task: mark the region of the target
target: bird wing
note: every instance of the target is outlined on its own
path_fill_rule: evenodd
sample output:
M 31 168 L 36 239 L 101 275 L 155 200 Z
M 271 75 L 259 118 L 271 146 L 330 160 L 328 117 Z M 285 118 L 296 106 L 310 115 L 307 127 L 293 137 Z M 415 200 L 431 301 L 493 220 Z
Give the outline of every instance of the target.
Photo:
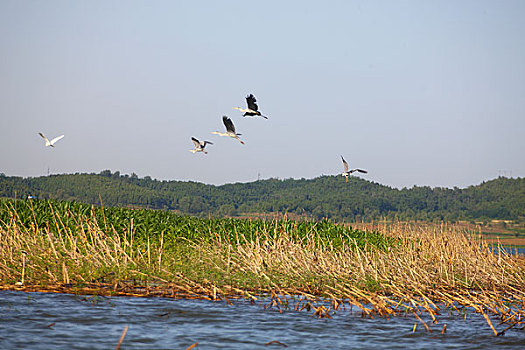
M 205 146 L 207 144 L 214 144 L 212 142 L 208 141 L 203 141 L 203 146 Z
M 228 116 L 223 116 L 223 122 L 227 130 L 228 131 L 234 133 L 235 133 L 235 128 L 233 123 L 230 118 L 226 117 Z
M 38 133 L 45 141 L 49 142 L 49 141 L 45 135 L 43 133 L 40 132 Z
M 258 106 L 256 103 L 256 98 L 252 95 L 254 94 L 250 94 L 250 95 L 246 97 L 247 104 L 249 109 L 253 111 L 258 111 Z
M 52 145 L 58 141 L 58 140 L 62 139 L 65 135 L 61 135 L 57 137 L 56 137 L 50 141 L 51 146 Z
M 363 173 L 367 173 L 367 171 L 362 169 L 354 169 L 357 171 Z
M 200 143 L 199 140 L 194 137 L 191 138 L 195 146 L 195 148 L 199 148 L 200 147 Z
M 342 155 L 341 157 L 343 164 L 344 168 L 344 172 L 348 172 L 349 168 L 348 164 L 343 157 Z

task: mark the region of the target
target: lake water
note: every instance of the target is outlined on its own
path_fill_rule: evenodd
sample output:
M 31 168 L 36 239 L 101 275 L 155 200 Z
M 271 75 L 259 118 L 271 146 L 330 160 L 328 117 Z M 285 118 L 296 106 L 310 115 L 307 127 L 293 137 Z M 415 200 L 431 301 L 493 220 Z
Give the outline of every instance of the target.
M 130 326 L 120 349 L 184 349 L 197 342 L 195 349 L 372 349 L 494 349 L 525 349 L 525 330 L 511 329 L 503 336 L 495 337 L 484 318 L 478 314 L 468 313 L 466 320 L 461 316 L 441 315 L 437 324 L 431 324 L 429 316 L 421 315 L 434 332 L 428 333 L 419 321 L 416 331 L 412 332 L 415 320 L 413 315 L 391 318 L 363 318 L 357 308 L 339 311 L 330 319 L 320 319 L 312 317 L 312 312 L 291 310 L 280 313 L 276 308 L 264 309 L 264 302 L 251 303 L 245 300 L 235 301 L 230 305 L 223 301 L 189 300 L 177 300 L 165 298 L 91 297 L 50 293 L 29 293 L 14 291 L 0 291 L 0 349 L 114 349 L 125 326 Z M 499 332 L 505 328 L 494 319 L 493 322 Z M 441 334 L 442 327 L 447 324 L 446 332 Z
M 494 246 L 490 246 L 490 248 L 492 252 L 497 254 L 498 252 L 498 250 L 504 251 L 509 254 L 525 256 L 525 248 L 520 247 L 518 248 L 514 247 L 502 246 L 498 247 L 493 245 Z

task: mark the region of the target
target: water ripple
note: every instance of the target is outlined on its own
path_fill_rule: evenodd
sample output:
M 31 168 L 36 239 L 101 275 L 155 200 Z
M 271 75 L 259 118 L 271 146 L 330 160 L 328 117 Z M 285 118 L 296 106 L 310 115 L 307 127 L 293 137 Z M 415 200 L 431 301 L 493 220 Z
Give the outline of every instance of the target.
M 525 331 L 511 329 L 503 337 L 495 337 L 482 316 L 470 313 L 466 319 L 442 315 L 437 325 L 433 325 L 428 317 L 422 317 L 434 331 L 429 334 L 419 323 L 416 332 L 412 332 L 415 320 L 411 316 L 386 319 L 380 318 L 362 318 L 359 312 L 340 311 L 330 319 L 316 319 L 307 312 L 286 311 L 282 313 L 275 309 L 264 309 L 263 303 L 252 304 L 246 301 L 236 301 L 232 306 L 222 302 L 198 300 L 176 300 L 163 298 L 91 297 L 49 293 L 28 293 L 12 291 L 0 291 L 0 349 L 114 349 L 125 326 L 130 326 L 121 348 L 126 349 L 184 349 L 196 342 L 200 343 L 196 349 L 285 349 L 281 344 L 263 345 L 271 341 L 277 341 L 293 349 L 360 349 L 364 348 L 385 349 L 427 349 L 431 348 L 454 349 L 487 349 L 497 347 L 501 349 L 523 349 L 525 345 Z M 448 325 L 446 333 L 440 334 L 444 323 Z

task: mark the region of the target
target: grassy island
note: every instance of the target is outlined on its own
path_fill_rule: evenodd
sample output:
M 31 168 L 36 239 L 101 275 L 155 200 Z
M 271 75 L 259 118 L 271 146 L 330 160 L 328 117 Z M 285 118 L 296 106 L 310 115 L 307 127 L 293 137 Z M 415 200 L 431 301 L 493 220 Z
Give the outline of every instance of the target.
M 229 300 L 233 298 L 269 298 L 273 307 L 311 310 L 318 317 L 330 317 L 331 313 L 348 304 L 360 307 L 364 316 L 372 317 L 411 314 L 430 331 L 431 327 L 419 317 L 424 313 L 437 323 L 442 312 L 446 309 L 459 313 L 466 308 L 482 314 L 495 335 L 514 327 L 523 327 L 525 323 L 525 258 L 486 244 L 481 234 L 457 226 L 428 224 L 410 224 L 376 225 L 374 229 L 333 223 L 329 221 L 300 221 L 284 218 L 271 220 L 248 220 L 225 218 L 196 218 L 158 210 L 107 208 L 71 202 L 1 199 L 0 204 L 0 289 L 110 295 L 156 296 Z M 287 296 L 293 296 L 296 305 L 289 306 Z M 492 321 L 497 316 L 500 320 L 499 324 Z

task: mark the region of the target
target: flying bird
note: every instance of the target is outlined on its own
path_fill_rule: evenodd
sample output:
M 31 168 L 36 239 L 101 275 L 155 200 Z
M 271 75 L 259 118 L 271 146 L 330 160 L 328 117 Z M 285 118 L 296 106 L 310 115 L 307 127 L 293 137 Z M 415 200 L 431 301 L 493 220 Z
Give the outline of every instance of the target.
M 249 116 L 260 116 L 266 119 L 268 119 L 269 118 L 263 115 L 262 115 L 260 111 L 258 111 L 258 106 L 256 102 L 256 98 L 251 93 L 250 95 L 246 97 L 247 104 L 248 108 L 244 109 L 240 107 L 234 107 L 232 108 L 237 109 L 244 113 L 243 115 L 244 117 Z
M 343 163 L 344 171 L 341 175 L 345 177 L 346 178 L 345 182 L 348 182 L 349 175 L 354 172 L 368 173 L 366 172 L 368 171 L 361 169 L 353 169 L 349 170 L 349 168 L 348 164 L 343 157 L 342 155 L 341 158 Z
M 200 141 L 194 137 L 191 138 L 195 146 L 195 148 L 190 150 L 189 151 L 195 154 L 197 152 L 202 152 L 205 154 L 209 153 L 203 149 L 208 145 L 206 144 L 213 144 L 212 142 L 208 141 Z
M 48 147 L 54 147 L 54 144 L 65 136 L 66 135 L 63 135 L 56 137 L 50 141 L 47 138 L 43 133 L 39 132 L 39 134 L 45 141 L 45 146 Z
M 210 133 L 215 134 L 222 136 L 226 136 L 231 137 L 237 139 L 241 144 L 245 143 L 238 137 L 242 135 L 238 133 L 236 133 L 234 124 L 233 123 L 230 118 L 226 117 L 228 116 L 223 116 L 223 122 L 226 128 L 226 133 L 215 131 Z

